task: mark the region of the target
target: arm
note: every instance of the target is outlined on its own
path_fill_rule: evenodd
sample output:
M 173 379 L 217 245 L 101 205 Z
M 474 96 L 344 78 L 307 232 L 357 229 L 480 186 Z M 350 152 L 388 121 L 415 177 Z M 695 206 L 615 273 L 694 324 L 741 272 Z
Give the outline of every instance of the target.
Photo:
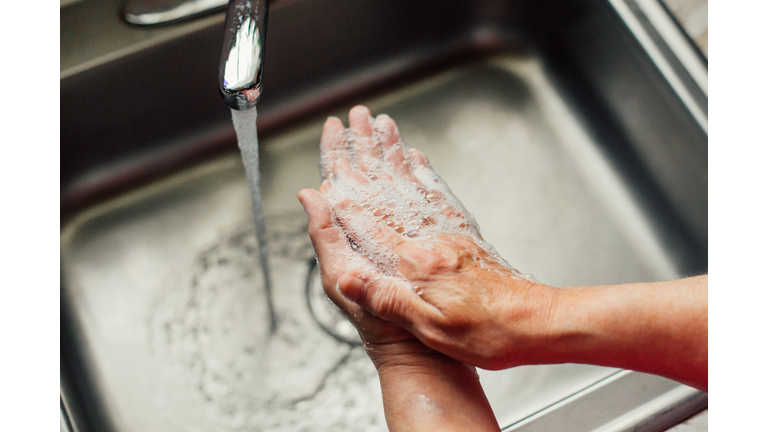
M 672 282 L 598 287 L 555 288 L 527 279 L 503 260 L 481 237 L 475 222 L 430 166 L 422 152 L 405 147 L 393 122 L 388 118 L 379 125 L 378 141 L 355 150 L 355 160 L 339 156 L 323 166 L 328 178 L 320 189 L 336 216 L 338 224 L 359 252 L 369 257 L 375 270 L 350 267 L 338 286 L 342 296 L 374 315 L 407 329 L 425 345 L 462 362 L 488 369 L 502 369 L 518 365 L 575 362 L 626 368 L 663 375 L 706 390 L 707 386 L 707 276 Z M 346 141 L 339 139 L 340 156 L 344 154 Z
M 331 212 L 321 193 L 330 193 L 327 180 L 320 188 L 320 193 L 308 189 L 300 191 L 298 196 L 308 215 L 309 221 L 308 229 L 322 271 L 323 285 L 327 295 L 342 309 L 356 327 L 379 374 L 387 423 L 391 431 L 475 430 L 482 431 L 498 431 L 499 427 L 482 389 L 474 368 L 430 349 L 401 327 L 374 316 L 341 295 L 338 286 L 353 286 L 370 280 L 345 274 L 350 268 L 365 271 L 374 276 L 376 268 L 369 260 L 353 250 L 347 236 L 333 223 Z M 343 124 L 337 119 L 329 119 L 325 126 L 321 146 L 324 177 L 328 178 L 337 160 L 352 158 L 346 144 Z M 372 132 L 367 109 L 356 108 L 350 115 L 352 131 L 358 136 L 355 143 L 358 154 L 364 151 L 360 146 L 372 142 Z
M 708 276 L 704 275 L 675 281 L 577 288 L 562 288 L 559 292 L 552 331 L 559 343 L 551 345 L 558 348 L 552 355 L 553 362 L 567 361 L 617 367 L 660 375 L 706 391 L 708 387 L 708 311 L 707 290 Z
M 473 367 L 454 360 L 428 348 L 419 342 L 415 342 L 394 347 L 388 346 L 368 346 L 368 352 L 377 368 L 380 379 L 387 423 L 391 431 L 499 431 L 499 427 L 480 384 L 478 375 Z
M 707 392 L 708 386 L 708 326 L 707 275 L 673 281 L 557 289 L 539 284 L 532 285 L 527 291 L 507 284 L 495 287 L 519 292 L 514 300 L 478 304 L 492 289 L 493 280 L 484 285 L 465 280 L 452 282 L 468 288 L 483 287 L 451 299 L 434 293 L 430 298 L 440 309 L 439 315 L 420 308 L 417 299 L 411 299 L 408 292 L 377 281 L 360 290 L 343 285 L 342 292 L 373 313 L 399 323 L 413 332 L 423 343 L 451 356 L 488 369 L 499 369 L 526 364 L 582 363 L 627 369 L 661 375 Z M 439 290 L 438 284 L 429 288 Z

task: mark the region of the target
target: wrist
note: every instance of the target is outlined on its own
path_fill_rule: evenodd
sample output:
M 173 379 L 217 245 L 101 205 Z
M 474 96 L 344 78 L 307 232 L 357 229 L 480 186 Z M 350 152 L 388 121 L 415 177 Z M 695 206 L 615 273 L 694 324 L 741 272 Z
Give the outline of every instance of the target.
M 653 321 L 637 314 L 641 309 L 638 298 L 632 301 L 620 291 L 631 292 L 626 286 L 582 286 L 556 288 L 557 294 L 553 308 L 550 332 L 549 351 L 550 363 L 576 363 L 627 368 L 627 361 L 632 360 L 635 354 L 628 351 L 628 343 L 636 343 L 641 340 L 646 341 Z
M 571 319 L 565 315 L 571 311 L 566 306 L 570 300 L 566 299 L 562 289 L 539 283 L 531 283 L 523 291 L 512 294 L 514 298 L 505 302 L 507 306 L 506 320 L 509 334 L 513 337 L 507 340 L 507 361 L 500 367 L 491 368 L 498 369 L 523 365 L 546 364 L 559 363 L 562 357 L 560 353 L 563 341 L 568 339 L 569 331 L 569 325 L 564 322 Z
M 444 355 L 426 346 L 416 338 L 394 343 L 381 344 L 365 342 L 364 345 L 367 353 L 380 375 L 395 370 L 399 371 L 406 370 L 430 369 L 433 370 L 437 367 L 452 367 L 459 366 L 469 368 L 474 371 L 474 369 L 458 361 Z
M 479 377 L 474 368 L 430 349 L 416 339 L 392 344 L 366 344 L 366 350 L 376 366 L 379 375 L 388 426 L 391 431 L 463 431 L 467 430 L 490 431 L 499 431 L 498 425 L 480 384 Z
M 585 354 L 595 349 L 597 331 L 595 327 L 598 322 L 590 320 L 590 315 L 599 319 L 599 315 L 590 314 L 590 287 L 562 287 L 553 289 L 554 294 L 552 308 L 550 313 L 547 342 L 547 363 L 581 363 Z

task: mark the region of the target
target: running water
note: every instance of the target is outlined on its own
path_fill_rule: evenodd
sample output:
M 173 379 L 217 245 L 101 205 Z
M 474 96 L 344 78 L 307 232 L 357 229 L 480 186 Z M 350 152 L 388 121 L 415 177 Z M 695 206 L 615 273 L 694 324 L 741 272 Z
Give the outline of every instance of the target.
M 260 186 L 258 143 L 257 129 L 256 125 L 257 111 L 255 107 L 244 111 L 232 110 L 232 117 L 245 170 L 252 198 L 254 217 L 259 248 L 259 256 L 264 278 L 267 305 L 270 316 L 270 334 L 274 334 L 277 328 L 277 320 L 272 298 L 272 288 L 268 256 L 266 230 L 262 196 Z

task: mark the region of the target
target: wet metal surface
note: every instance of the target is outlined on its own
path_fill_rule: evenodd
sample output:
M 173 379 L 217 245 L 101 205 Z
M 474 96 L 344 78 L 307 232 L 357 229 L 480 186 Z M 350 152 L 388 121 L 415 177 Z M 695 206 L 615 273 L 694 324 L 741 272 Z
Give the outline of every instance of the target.
M 323 117 L 262 143 L 262 179 L 278 329 L 270 335 L 246 180 L 237 155 L 217 159 L 80 214 L 62 232 L 63 299 L 71 310 L 82 341 L 85 361 L 109 422 L 117 431 L 281 431 L 386 431 L 377 374 L 362 349 L 326 332 L 310 310 L 306 287 L 314 255 L 306 231 L 306 217 L 294 195 L 300 188 L 319 186 L 318 145 Z M 668 279 L 680 275 L 674 256 L 674 241 L 654 230 L 655 210 L 641 203 L 572 104 L 536 58 L 501 58 L 443 73 L 366 103 L 375 114 L 387 113 L 396 120 L 407 144 L 421 149 L 478 221 L 485 238 L 515 267 L 553 285 L 600 284 Z M 519 420 L 615 372 L 611 369 L 580 365 L 520 367 L 501 372 L 480 372 L 486 390 L 502 427 Z

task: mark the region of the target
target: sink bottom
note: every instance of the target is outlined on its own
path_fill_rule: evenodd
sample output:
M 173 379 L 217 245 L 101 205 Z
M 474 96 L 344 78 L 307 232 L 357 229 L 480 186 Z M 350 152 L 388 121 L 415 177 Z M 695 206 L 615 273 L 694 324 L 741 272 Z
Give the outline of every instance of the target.
M 314 255 L 306 230 L 306 217 L 294 195 L 302 187 L 318 187 L 318 144 L 323 119 L 318 119 L 262 142 L 262 180 L 278 330 L 270 333 L 247 184 L 238 154 L 222 157 L 83 212 L 66 226 L 62 235 L 62 296 L 78 336 L 76 349 L 83 362 L 83 377 L 102 416 L 116 431 L 282 431 L 386 431 L 377 374 L 361 347 L 329 331 L 312 312 L 307 295 Z M 425 151 L 432 164 L 476 218 L 485 237 L 513 266 L 551 285 L 602 284 L 659 280 L 680 277 L 674 243 L 655 228 L 660 213 L 639 199 L 631 182 L 622 172 L 575 105 L 537 58 L 495 57 L 474 65 L 448 71 L 366 102 L 374 114 L 387 113 L 395 119 L 407 144 Z M 522 367 L 496 372 L 481 371 L 481 379 L 501 426 L 512 425 L 618 372 L 614 369 L 572 364 Z

